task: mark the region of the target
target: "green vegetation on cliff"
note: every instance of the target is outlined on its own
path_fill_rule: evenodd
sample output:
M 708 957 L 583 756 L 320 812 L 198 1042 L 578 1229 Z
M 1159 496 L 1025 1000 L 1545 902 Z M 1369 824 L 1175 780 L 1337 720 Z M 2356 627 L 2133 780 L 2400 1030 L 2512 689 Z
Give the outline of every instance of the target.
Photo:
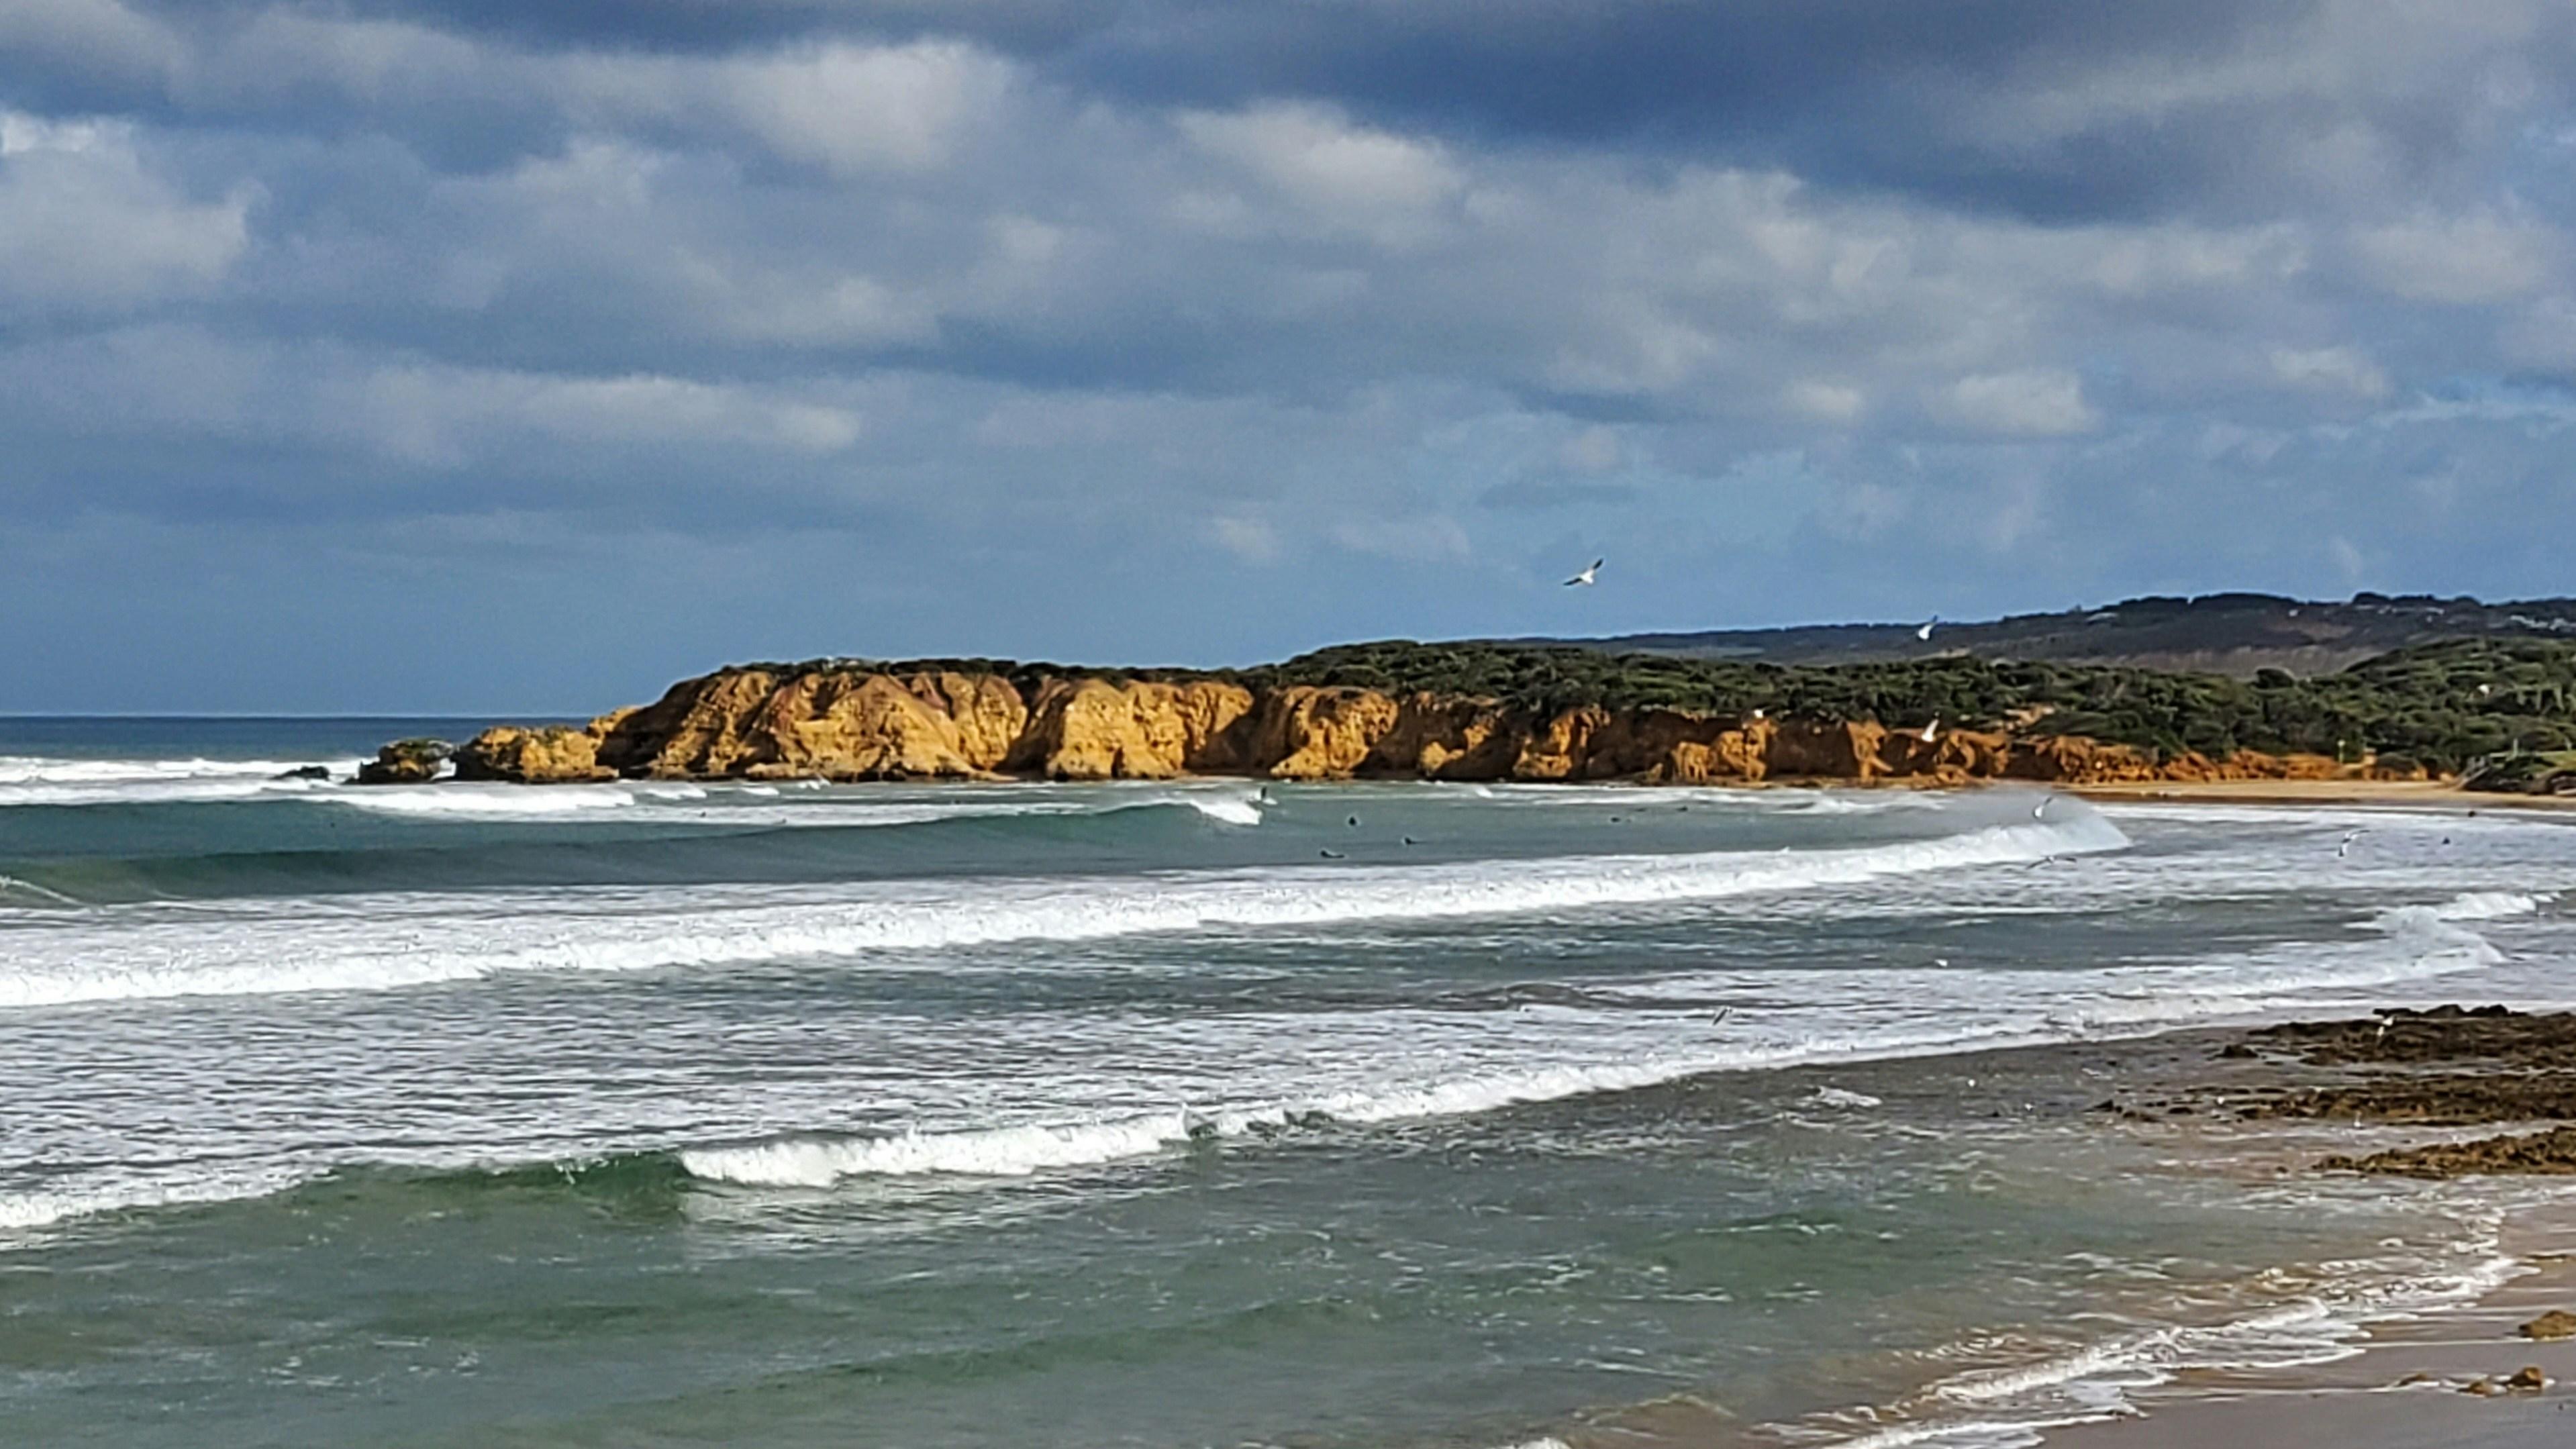
M 1228 679 L 1256 687 L 1312 685 L 1497 698 L 1540 718 L 1581 706 L 1832 720 L 1870 720 L 1910 729 L 1938 719 L 1954 727 L 2082 736 L 2172 754 L 2189 750 L 2223 758 L 2239 750 L 2411 763 L 2449 774 L 2492 754 L 2576 749 L 2576 641 L 2483 637 L 2398 650 L 2331 674 L 2302 678 L 2266 669 L 2250 680 L 2128 667 L 1947 657 L 1820 667 L 1787 666 L 1549 645 L 1391 641 L 1340 646 L 1245 670 L 1097 669 L 991 660 L 827 661 L 765 668 L 870 667 L 902 672 L 931 668 L 1003 675 L 1025 689 L 1047 676 L 1161 680 Z
M 1826 667 L 1796 667 L 1549 647 L 1380 643 L 1332 648 L 1247 674 L 1259 681 L 1492 695 L 1543 714 L 1582 704 L 1742 715 L 1758 708 L 1781 717 L 1864 719 L 1907 728 L 1938 718 L 1958 727 L 2034 726 L 2038 733 L 2080 735 L 2167 752 L 2194 750 L 2222 758 L 2240 749 L 2339 757 L 2400 756 L 2447 773 L 2491 752 L 2576 748 L 2576 643 L 2518 639 L 2455 640 L 2384 655 L 2335 674 L 2303 679 L 2268 670 L 2251 680 L 2120 667 L 1984 660 L 1968 657 Z

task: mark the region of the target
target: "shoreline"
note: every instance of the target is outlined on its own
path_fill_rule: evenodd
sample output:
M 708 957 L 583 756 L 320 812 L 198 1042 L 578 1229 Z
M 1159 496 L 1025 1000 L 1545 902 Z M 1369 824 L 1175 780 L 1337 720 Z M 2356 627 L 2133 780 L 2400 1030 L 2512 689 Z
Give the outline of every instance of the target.
M 2463 1236 L 2449 1261 L 2430 1260 L 2397 1279 L 2322 1280 L 2246 1317 L 2139 1325 L 2110 1339 L 2059 1346 L 2048 1357 L 1961 1370 L 1783 1418 L 1739 1419 L 1724 1403 L 1688 1394 L 1588 1411 L 1547 1430 L 1508 1440 L 1520 1449 L 1789 1449 L 1893 1449 L 1918 1444 L 2000 1449 L 2193 1449 L 2202 1444 L 2336 1445 L 2338 1449 L 2410 1449 L 2429 1444 L 2525 1449 L 2569 1443 L 2576 1410 L 2576 1337 L 2533 1342 L 2514 1329 L 2552 1311 L 2576 1314 L 2576 1176 L 2495 1175 L 2473 1169 L 2426 1174 L 2460 1179 Z M 2462 1089 L 2554 1075 L 2543 1064 L 2576 1061 L 2576 1010 L 2537 1014 L 2455 1007 L 2250 1025 L 2182 1025 L 2132 1038 L 1991 1048 L 1952 1059 L 1981 1078 L 2052 1056 L 2081 1055 L 2108 1069 L 2109 1099 L 2090 1109 L 2103 1133 L 2141 1134 L 2187 1170 L 2258 1185 L 2313 1178 L 2349 1187 L 2376 1177 L 2393 1194 L 2418 1177 L 2398 1167 L 2359 1172 L 2328 1164 L 2341 1153 L 2526 1135 L 2566 1119 Z M 2539 1390 L 2507 1389 L 2503 1382 L 2527 1366 L 2545 1377 Z
M 2266 1371 L 2180 1370 L 2164 1383 L 2129 1390 L 2125 1415 L 2040 1429 L 2035 1438 L 2047 1449 L 2178 1449 L 2211 1444 L 2335 1444 L 2341 1449 L 2411 1449 L 2434 1444 L 2479 1449 L 2554 1449 L 2576 1435 L 2576 1339 L 2537 1341 L 2517 1334 L 2518 1325 L 2576 1304 L 2576 1203 L 2547 1223 L 2508 1223 L 2507 1239 L 2521 1269 L 2513 1278 L 2467 1302 L 2370 1321 L 2348 1356 L 2295 1369 Z M 2538 1368 L 2546 1383 L 2536 1390 L 2491 1388 L 2524 1368 Z M 2492 1391 L 2472 1390 L 2482 1380 Z
M 2576 1015 L 2451 1009 L 2426 1013 L 2381 1010 L 2368 1017 L 2204 1034 L 2227 1043 L 2194 1079 L 2120 1103 L 2115 1116 L 2143 1124 L 2205 1114 L 2244 1144 L 2281 1128 L 2301 1147 L 2280 1169 L 2290 1174 L 2458 1179 L 2495 1207 L 2498 1279 L 2453 1302 L 2401 1303 L 2360 1315 L 2343 1351 L 2273 1368 L 2182 1366 L 2123 1390 L 2103 1409 L 2029 1427 L 2029 1439 L 2049 1449 L 2174 1449 L 2205 1444 L 2327 1444 L 2372 1449 L 2438 1444 L 2524 1449 L 2567 1443 L 2576 1423 L 2562 1416 L 2576 1406 L 2576 1336 L 2540 1340 L 2517 1331 L 2546 1314 L 2576 1312 L 2576 1194 L 2564 1190 L 2566 1167 L 2501 1168 L 2470 1146 L 2543 1140 L 2562 1114 L 2548 1098 L 2576 1044 Z M 2382 1152 L 2318 1159 L 2304 1129 L 2335 1132 L 2345 1120 Z
M 2298 781 L 2129 782 L 2051 787 L 2056 791 L 2099 803 L 2194 803 L 2211 804 L 2361 806 L 2471 812 L 2492 808 L 2562 811 L 2576 810 L 2576 796 L 2470 791 L 2449 780 L 2418 781 L 2343 780 Z

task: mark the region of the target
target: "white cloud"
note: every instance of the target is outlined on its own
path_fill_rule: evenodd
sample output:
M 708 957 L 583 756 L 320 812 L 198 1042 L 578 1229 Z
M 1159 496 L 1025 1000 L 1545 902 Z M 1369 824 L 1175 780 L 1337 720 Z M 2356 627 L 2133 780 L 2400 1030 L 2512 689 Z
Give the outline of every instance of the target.
M 1199 151 L 1241 167 L 1317 224 L 1361 231 L 1393 244 L 1421 239 L 1441 211 L 1464 190 L 1464 178 L 1441 145 L 1356 125 L 1331 108 L 1301 104 L 1269 104 L 1234 113 L 1187 113 L 1178 119 L 1181 134 Z
M 2307 390 L 2347 393 L 2365 399 L 2375 400 L 2387 396 L 2392 388 L 2386 373 L 2364 352 L 2355 347 L 2343 346 L 2318 349 L 2274 349 L 2269 358 L 2274 375 L 2282 381 Z
M 222 201 L 194 201 L 153 171 L 137 150 L 133 128 L 118 122 L 58 123 L 13 112 L 0 112 L 0 304 L 38 311 L 126 310 L 168 297 L 202 294 L 222 279 L 249 246 L 250 189 L 238 186 Z
M 1858 387 L 1832 381 L 1810 378 L 1793 383 L 1783 393 L 1785 403 L 1796 415 L 1821 422 L 1839 424 L 1856 421 L 1867 406 L 1866 394 Z
M 1956 427 L 1998 435 L 2025 437 L 2060 437 L 2091 431 L 2102 423 L 2101 415 L 2085 400 L 2081 380 L 2071 372 L 2052 369 L 2032 369 L 2005 373 L 1973 375 L 1959 379 L 1938 397 L 1936 411 Z
M 780 56 L 724 63 L 717 71 L 716 93 L 743 122 L 786 157 L 814 162 L 844 176 L 881 170 L 921 170 L 943 165 L 975 122 L 994 119 L 1011 86 L 1010 65 L 973 47 L 953 42 L 922 42 L 894 48 L 833 44 Z
M 348 382 L 325 378 L 319 386 L 325 395 L 345 395 L 344 426 L 390 455 L 428 466 L 454 467 L 526 437 L 592 446 L 737 445 L 804 454 L 829 454 L 856 444 L 864 428 L 856 413 L 751 389 L 649 375 L 591 378 L 419 365 L 385 367 Z
M 1565 439 L 1557 449 L 1557 460 L 1560 466 L 1572 472 L 1594 475 L 1610 472 L 1624 463 L 1626 451 L 1618 431 L 1606 426 L 1596 425 L 1584 429 Z
M 602 125 L 650 123 L 693 133 L 722 126 L 750 135 L 779 157 L 846 178 L 930 171 L 946 166 L 977 129 L 1002 125 L 1016 80 L 1010 62 L 959 41 L 921 41 L 887 47 L 840 42 L 809 45 L 767 54 L 706 59 L 597 54 L 575 58 L 561 80 L 578 112 Z
M 1210 531 L 1218 545 L 1235 556 L 1251 563 L 1266 564 L 1274 562 L 1282 555 L 1283 547 L 1275 529 L 1267 521 L 1241 516 L 1221 516 L 1211 522 Z
M 2563 237 L 2546 225 L 2483 211 L 2451 216 L 2425 215 L 2402 222 L 2361 230 L 2353 239 L 2354 254 L 2364 277 L 2384 292 L 2407 300 L 2458 305 L 2505 302 L 2533 294 L 2548 284 L 2565 250 Z

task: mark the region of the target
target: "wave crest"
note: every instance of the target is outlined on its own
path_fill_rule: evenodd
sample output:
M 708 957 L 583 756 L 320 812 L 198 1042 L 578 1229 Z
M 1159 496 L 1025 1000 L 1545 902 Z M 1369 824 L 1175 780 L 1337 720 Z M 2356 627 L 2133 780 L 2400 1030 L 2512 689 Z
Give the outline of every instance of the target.
M 35 1006 L 104 999 L 388 988 L 470 980 L 513 971 L 619 971 L 851 957 L 1034 940 L 1073 941 L 1191 930 L 1329 926 L 1370 920 L 1421 920 L 1717 899 L 1759 892 L 1799 890 L 2125 846 L 2127 837 L 2097 816 L 2060 823 L 1991 827 L 1937 839 L 1806 852 L 1604 856 L 1371 869 L 1318 867 L 1032 882 L 638 892 L 591 888 L 478 898 L 471 914 L 448 914 L 438 896 L 348 896 L 323 904 L 288 901 L 222 914 L 102 906 L 0 936 L 0 1005 Z

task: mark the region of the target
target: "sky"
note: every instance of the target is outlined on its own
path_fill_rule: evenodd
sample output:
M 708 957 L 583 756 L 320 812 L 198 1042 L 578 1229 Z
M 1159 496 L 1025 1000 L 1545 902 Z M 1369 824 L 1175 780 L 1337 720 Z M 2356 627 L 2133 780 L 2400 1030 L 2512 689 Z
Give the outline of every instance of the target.
M 645 0 L 0 0 L 0 712 L 591 712 L 732 659 L 956 655 L 1135 663 L 1241 664 L 1358 638 L 1605 633 L 2050 610 L 2146 593 L 2576 593 L 2576 4 L 2541 0 Z M 1597 588 L 1559 583 L 1602 556 Z

